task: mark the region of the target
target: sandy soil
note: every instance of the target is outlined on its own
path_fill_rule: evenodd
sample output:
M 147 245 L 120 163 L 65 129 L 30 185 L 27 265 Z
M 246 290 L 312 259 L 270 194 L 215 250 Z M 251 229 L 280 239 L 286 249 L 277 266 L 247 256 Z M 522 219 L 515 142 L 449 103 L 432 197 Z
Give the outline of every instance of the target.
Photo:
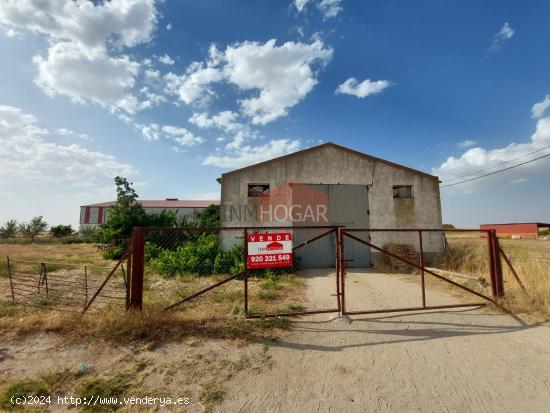
M 300 319 L 294 323 L 294 333 L 269 347 L 275 365 L 272 370 L 261 375 L 238 374 L 229 384 L 228 397 L 216 410 L 222 412 L 452 412 L 547 412 L 550 403 L 550 328 L 542 325 L 530 325 L 514 317 L 483 308 L 460 308 L 425 312 L 395 313 L 388 315 L 354 316 L 350 322 L 327 314 Z M 370 305 L 395 307 L 410 302 L 417 306 L 420 295 L 409 278 L 395 275 L 350 273 L 347 279 L 356 285 L 351 303 L 355 307 Z M 317 276 L 308 277 L 308 292 L 324 291 L 330 284 L 329 277 Z M 457 303 L 457 295 L 443 290 L 430 289 L 429 293 L 440 302 Z M 319 307 L 318 294 L 310 298 L 310 306 Z

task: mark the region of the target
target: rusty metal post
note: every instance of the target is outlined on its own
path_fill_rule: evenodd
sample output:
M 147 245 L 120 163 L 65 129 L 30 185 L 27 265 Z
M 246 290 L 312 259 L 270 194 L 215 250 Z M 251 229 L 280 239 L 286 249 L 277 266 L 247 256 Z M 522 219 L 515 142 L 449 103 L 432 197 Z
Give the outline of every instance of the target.
M 46 290 L 46 294 L 48 297 L 49 293 L 48 282 L 47 271 L 47 267 L 45 263 L 44 265 L 44 274 L 43 283 L 45 283 Z
M 243 230 L 244 241 L 243 239 L 244 245 L 243 251 L 244 271 L 244 312 L 245 316 L 248 316 L 248 267 L 247 269 L 248 263 L 248 231 L 246 227 Z
M 128 241 L 127 256 L 127 274 L 125 288 L 126 286 L 125 296 L 126 306 L 126 310 L 130 309 L 129 308 L 130 297 L 129 284 L 131 280 L 132 262 L 132 255 L 133 247 L 132 238 L 130 237 Z
M 341 266 L 340 270 L 341 274 L 341 313 L 345 315 L 346 314 L 345 303 L 345 276 L 346 272 L 345 263 L 345 255 L 344 244 L 343 235 L 346 235 L 345 234 L 345 230 L 342 230 L 343 236 L 341 232 L 340 241 L 341 242 L 340 249 L 340 254 Z
M 87 270 L 87 266 L 84 266 L 84 272 L 85 290 L 85 301 L 84 305 L 86 306 L 86 305 L 88 301 L 88 279 Z
M 504 297 L 504 288 L 502 267 L 501 262 L 500 247 L 498 238 L 495 230 L 491 230 L 492 232 L 493 248 L 493 253 L 495 265 L 495 283 L 496 287 L 497 297 Z
M 15 296 L 13 287 L 13 283 L 11 273 L 11 268 L 9 256 L 8 254 L 7 259 L 8 273 L 10 285 L 11 293 L 12 297 L 12 301 L 15 302 Z
M 419 237 L 419 264 L 421 268 L 421 278 L 422 300 L 422 307 L 426 307 L 425 283 L 424 263 L 423 250 L 423 246 L 422 231 L 420 230 L 418 231 Z
M 493 299 L 498 297 L 498 291 L 496 285 L 495 267 L 494 252 L 494 244 L 492 239 L 493 235 L 491 231 L 486 231 L 488 251 L 489 272 L 490 286 Z
M 341 312 L 341 302 L 340 279 L 340 244 L 341 240 L 340 237 L 339 228 L 336 228 L 335 233 L 335 246 L 336 268 L 336 288 L 337 306 L 338 312 Z
M 129 279 L 129 298 L 128 309 L 142 309 L 143 299 L 144 262 L 144 254 L 145 232 L 143 227 L 133 227 L 132 246 L 132 260 L 131 279 Z

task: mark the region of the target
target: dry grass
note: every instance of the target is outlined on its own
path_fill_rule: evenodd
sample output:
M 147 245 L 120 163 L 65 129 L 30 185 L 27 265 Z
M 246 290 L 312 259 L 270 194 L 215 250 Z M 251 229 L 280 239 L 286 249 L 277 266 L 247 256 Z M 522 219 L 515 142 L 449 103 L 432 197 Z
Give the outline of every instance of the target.
M 82 317 L 78 314 L 67 313 L 38 309 L 33 309 L 7 304 L 0 304 L 0 314 L 8 314 L 0 319 L 0 334 L 18 339 L 44 332 L 57 333 L 68 343 L 82 342 L 95 340 L 118 344 L 128 344 L 138 342 L 146 342 L 154 345 L 189 338 L 214 338 L 231 340 L 256 341 L 265 338 L 275 338 L 280 332 L 289 328 L 289 322 L 285 319 L 245 320 L 242 316 L 222 317 L 211 314 L 205 314 L 200 318 L 194 318 L 185 312 L 162 311 L 157 307 L 138 312 L 99 312 Z
M 503 305 L 517 313 L 529 314 L 540 319 L 545 319 L 550 313 L 550 242 L 542 240 L 519 240 L 501 239 L 499 241 L 503 250 L 510 259 L 519 277 L 527 289 L 525 293 L 519 286 L 506 264 L 502 260 L 505 294 Z M 464 274 L 474 275 L 485 279 L 488 284 L 489 267 L 487 255 L 487 240 L 479 237 L 447 236 L 451 250 L 432 265 L 435 267 Z

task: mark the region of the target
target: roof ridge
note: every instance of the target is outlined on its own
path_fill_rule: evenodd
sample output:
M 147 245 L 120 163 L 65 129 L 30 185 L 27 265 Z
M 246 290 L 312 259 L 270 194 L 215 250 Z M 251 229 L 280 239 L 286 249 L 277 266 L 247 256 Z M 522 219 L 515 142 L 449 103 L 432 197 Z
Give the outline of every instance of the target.
M 329 141 L 321 144 L 284 155 L 250 165 L 221 174 L 223 176 L 229 175 L 251 169 L 277 161 L 302 154 L 308 152 L 321 149 L 330 146 L 335 148 L 341 150 L 382 163 L 420 175 L 439 180 L 438 177 L 416 169 L 403 165 L 399 164 L 358 151 Z

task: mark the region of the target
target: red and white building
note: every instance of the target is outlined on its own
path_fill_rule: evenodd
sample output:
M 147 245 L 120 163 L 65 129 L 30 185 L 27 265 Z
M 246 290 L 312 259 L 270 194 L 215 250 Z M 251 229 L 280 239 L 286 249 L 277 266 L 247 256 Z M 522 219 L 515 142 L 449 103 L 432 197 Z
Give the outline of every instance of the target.
M 190 220 L 195 220 L 200 212 L 212 204 L 217 205 L 221 204 L 219 200 L 181 200 L 174 198 L 168 198 L 164 200 L 138 200 L 137 202 L 142 205 L 146 213 L 151 214 L 159 213 L 164 210 L 168 210 L 172 211 L 180 218 L 186 217 Z M 94 229 L 103 224 L 108 220 L 109 213 L 109 209 L 116 205 L 116 201 L 109 201 L 107 202 L 86 205 L 80 206 L 80 229 L 87 229 L 89 228 Z
M 540 235 L 545 234 L 547 235 L 550 230 L 550 224 L 534 222 L 536 223 L 518 223 L 496 224 L 486 224 L 480 225 L 480 230 L 495 230 L 498 237 L 507 238 L 537 239 Z

